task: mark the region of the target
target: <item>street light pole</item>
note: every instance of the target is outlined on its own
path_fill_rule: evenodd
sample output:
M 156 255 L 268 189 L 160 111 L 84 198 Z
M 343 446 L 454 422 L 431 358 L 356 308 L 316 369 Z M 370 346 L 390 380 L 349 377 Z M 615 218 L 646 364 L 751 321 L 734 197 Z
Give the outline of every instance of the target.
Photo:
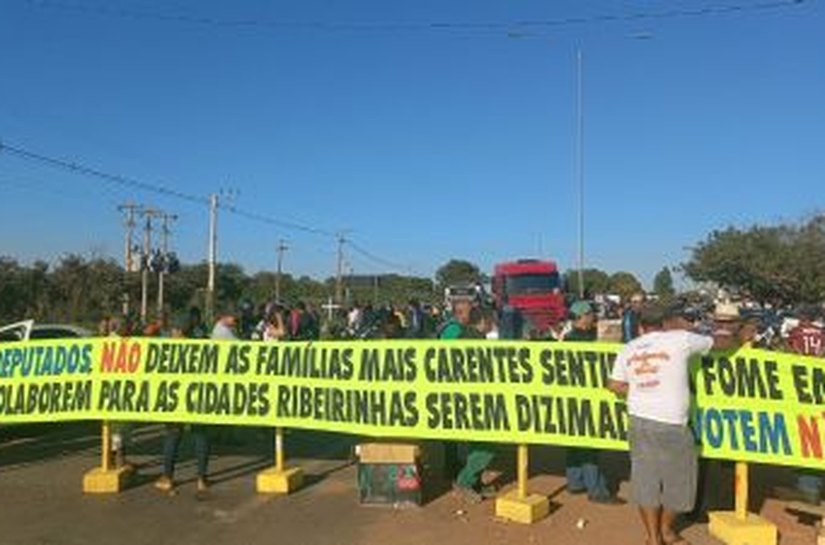
M 578 190 L 578 289 L 579 298 L 583 299 L 585 294 L 584 289 L 584 173 L 583 150 L 583 136 L 584 128 L 583 105 L 582 56 L 581 49 L 577 49 L 577 86 L 577 130 L 576 163 Z

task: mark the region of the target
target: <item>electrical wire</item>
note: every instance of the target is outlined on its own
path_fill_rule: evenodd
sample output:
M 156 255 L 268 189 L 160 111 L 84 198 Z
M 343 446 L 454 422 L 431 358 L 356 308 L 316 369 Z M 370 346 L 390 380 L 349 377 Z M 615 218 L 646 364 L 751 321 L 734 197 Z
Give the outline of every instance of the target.
M 364 248 L 351 239 L 345 239 L 345 242 L 350 248 L 363 257 L 373 262 L 383 266 L 390 270 L 394 270 L 398 272 L 409 273 L 416 273 L 412 267 L 403 265 L 377 256 Z
M 599 14 L 587 16 L 524 20 L 509 22 L 474 22 L 452 21 L 408 22 L 334 22 L 314 20 L 301 21 L 245 19 L 226 19 L 197 15 L 168 13 L 130 9 L 113 5 L 93 5 L 54 0 L 26 0 L 29 5 L 38 8 L 113 17 L 240 29 L 296 30 L 330 32 L 456 32 L 498 32 L 507 37 L 529 37 L 531 33 L 519 31 L 534 28 L 558 28 L 584 25 L 712 16 L 739 13 L 777 10 L 795 7 L 813 0 L 769 0 L 755 3 L 715 4 L 693 8 L 674 8 L 661 11 L 638 11 L 630 13 Z
M 0 158 L 4 152 L 30 162 L 34 162 L 76 174 L 97 178 L 109 183 L 175 198 L 200 205 L 210 205 L 210 199 L 181 191 L 165 185 L 143 181 L 135 178 L 112 174 L 78 163 L 45 155 L 16 145 L 12 145 L 0 140 Z M 242 209 L 232 204 L 219 202 L 219 208 L 237 216 L 250 220 L 300 232 L 337 239 L 340 235 L 328 230 L 299 223 L 287 221 L 264 214 Z M 367 259 L 393 270 L 408 272 L 412 269 L 376 255 L 350 239 L 343 240 L 355 251 Z
M 336 236 L 333 232 L 322 229 L 301 224 L 278 219 L 259 213 L 247 211 L 230 204 L 219 204 L 220 207 L 228 212 L 247 219 L 281 227 L 292 230 L 299 231 L 311 234 L 332 237 Z
M 123 176 L 111 174 L 77 163 L 48 156 L 0 141 L 0 153 L 5 152 L 28 161 L 32 161 L 78 174 L 94 177 L 108 182 L 135 189 L 157 193 L 166 196 L 180 199 L 199 204 L 209 204 L 209 199 L 186 193 L 168 187 Z

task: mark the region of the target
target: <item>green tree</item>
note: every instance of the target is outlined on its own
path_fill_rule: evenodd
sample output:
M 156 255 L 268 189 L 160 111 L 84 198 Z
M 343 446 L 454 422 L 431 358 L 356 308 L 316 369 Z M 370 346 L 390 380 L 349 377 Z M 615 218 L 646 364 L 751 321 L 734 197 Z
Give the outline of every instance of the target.
M 439 268 L 436 273 L 436 279 L 439 285 L 443 288 L 453 285 L 473 283 L 481 281 L 483 276 L 478 266 L 466 260 L 452 259 Z
M 15 259 L 7 257 L 0 257 L 0 317 L 2 317 L 4 323 L 15 321 L 26 318 L 25 314 L 28 303 L 25 292 L 25 269 Z
M 591 297 L 597 294 L 608 292 L 610 277 L 606 272 L 598 269 L 584 269 L 583 274 L 584 292 L 586 297 Z M 578 298 L 579 290 L 579 277 L 577 268 L 566 271 L 564 278 L 567 293 Z
M 618 295 L 624 300 L 628 299 L 635 293 L 643 291 L 641 283 L 632 273 L 624 271 L 620 271 L 610 275 L 609 286 L 610 293 Z
M 710 281 L 726 288 L 737 290 L 764 302 L 772 302 L 782 304 L 817 303 L 825 299 L 825 216 L 820 215 L 800 224 L 782 224 L 771 226 L 755 226 L 745 229 L 732 227 L 711 232 L 706 239 L 693 247 L 691 257 L 683 266 L 686 275 L 696 281 Z
M 654 276 L 653 287 L 654 292 L 661 298 L 667 298 L 672 297 L 675 293 L 674 285 L 671 271 L 668 267 L 664 267 Z

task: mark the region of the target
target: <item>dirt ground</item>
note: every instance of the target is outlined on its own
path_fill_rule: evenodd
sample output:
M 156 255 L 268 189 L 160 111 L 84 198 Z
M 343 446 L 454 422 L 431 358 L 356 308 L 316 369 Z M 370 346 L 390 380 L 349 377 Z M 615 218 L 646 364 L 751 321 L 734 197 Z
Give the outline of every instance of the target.
M 194 464 L 189 443 L 185 440 L 177 477 L 181 483 L 175 495 L 160 494 L 151 484 L 160 471 L 161 426 L 143 426 L 133 432 L 132 460 L 140 466 L 135 485 L 118 495 L 90 496 L 81 493 L 82 474 L 97 464 L 99 439 L 93 423 L 0 428 L 0 545 L 204 545 L 258 545 L 280 543 L 295 545 L 417 545 L 430 543 L 515 545 L 644 544 L 641 528 L 632 505 L 598 506 L 564 492 L 563 449 L 531 448 L 531 492 L 550 496 L 552 515 L 529 527 L 495 519 L 492 501 L 469 507 L 442 486 L 432 491 L 426 504 L 419 508 L 366 507 L 358 504 L 355 467 L 351 453 L 357 438 L 341 435 L 294 431 L 286 437 L 290 464 L 302 466 L 306 474 L 306 486 L 290 496 L 263 497 L 254 493 L 254 474 L 271 464 L 271 430 L 220 428 L 212 430 L 213 452 L 210 468 L 214 485 L 207 498 L 197 498 L 194 488 Z M 815 543 L 815 529 L 810 520 L 799 520 L 783 503 L 767 496 L 772 485 L 791 483 L 792 472 L 783 468 L 761 466 L 752 468 L 752 508 L 778 525 L 781 545 L 807 545 Z M 712 463 L 705 484 L 713 507 L 730 508 L 733 478 L 729 467 Z M 619 495 L 627 498 L 627 458 L 621 453 L 604 452 L 602 462 L 613 482 L 620 482 Z M 493 474 L 506 488 L 512 486 L 513 448 L 502 448 Z M 704 522 L 687 525 L 682 534 L 696 545 L 719 543 L 709 536 Z

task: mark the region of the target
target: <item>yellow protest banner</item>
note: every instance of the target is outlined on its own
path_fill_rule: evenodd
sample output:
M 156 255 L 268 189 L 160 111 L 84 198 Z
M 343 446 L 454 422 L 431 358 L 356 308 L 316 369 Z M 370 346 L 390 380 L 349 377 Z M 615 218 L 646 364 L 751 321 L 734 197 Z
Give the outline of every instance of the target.
M 619 345 L 600 343 L 557 343 L 501 341 L 368 341 L 259 343 L 251 342 L 101 338 L 84 340 L 38 341 L 0 345 L 0 423 L 101 419 L 158 422 L 181 422 L 292 427 L 380 437 L 482 441 L 525 444 L 584 445 L 597 448 L 625 449 L 628 419 L 625 403 L 605 389 Z M 733 353 L 715 353 L 692 363 L 692 385 L 695 395 L 692 423 L 704 457 L 820 468 L 825 467 L 823 444 L 825 436 L 825 360 L 757 350 L 744 350 Z

